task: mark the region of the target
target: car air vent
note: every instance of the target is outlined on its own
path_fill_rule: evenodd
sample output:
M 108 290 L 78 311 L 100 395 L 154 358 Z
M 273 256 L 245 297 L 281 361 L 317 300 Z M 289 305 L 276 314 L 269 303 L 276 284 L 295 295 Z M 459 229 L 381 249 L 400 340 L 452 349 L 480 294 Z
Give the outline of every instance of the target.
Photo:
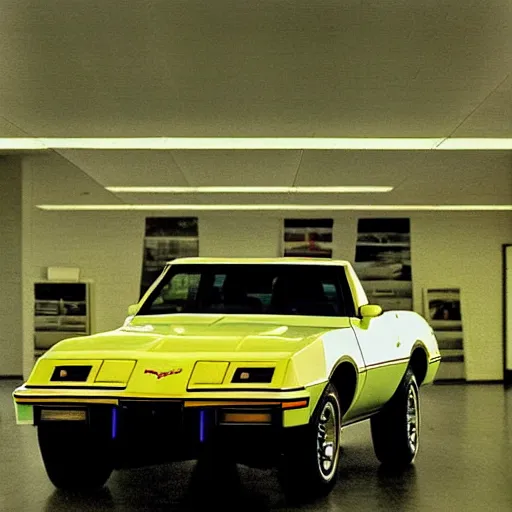
M 270 383 L 272 379 L 274 372 L 275 368 L 237 368 L 233 377 L 232 383 Z
M 70 365 L 68 366 L 59 366 L 55 367 L 54 371 L 51 378 L 51 381 L 56 382 L 85 382 L 89 376 L 92 366 L 84 366 Z

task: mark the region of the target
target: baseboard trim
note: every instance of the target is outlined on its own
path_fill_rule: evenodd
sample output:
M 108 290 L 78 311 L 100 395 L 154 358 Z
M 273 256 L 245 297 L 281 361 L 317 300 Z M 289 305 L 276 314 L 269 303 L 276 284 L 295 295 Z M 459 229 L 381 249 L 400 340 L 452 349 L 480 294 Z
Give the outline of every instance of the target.
M 479 384 L 477 385 L 485 384 L 494 385 L 499 384 L 504 385 L 504 380 L 495 379 L 489 380 L 476 380 L 454 379 L 441 379 L 436 381 L 435 379 L 434 384 L 446 385 L 459 384 Z M 511 372 L 510 381 L 509 385 L 512 385 L 512 370 Z
M 491 384 L 493 385 L 500 384 L 502 385 L 504 381 L 499 379 L 495 379 L 491 380 L 475 380 L 467 381 L 468 384 Z
M 20 375 L 0 375 L 0 380 L 23 380 L 23 377 Z
M 461 384 L 465 384 L 468 382 L 464 379 L 438 379 L 434 381 L 434 384 L 439 385 L 444 385 Z

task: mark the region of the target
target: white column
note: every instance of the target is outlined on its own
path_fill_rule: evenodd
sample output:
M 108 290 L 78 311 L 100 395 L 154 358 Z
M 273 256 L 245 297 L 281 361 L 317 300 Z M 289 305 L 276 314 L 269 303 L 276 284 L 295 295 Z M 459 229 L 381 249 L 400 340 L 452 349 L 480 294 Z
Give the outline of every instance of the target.
M 22 376 L 22 290 L 21 285 L 22 267 L 21 263 L 22 255 L 22 190 L 21 159 L 17 157 L 0 157 L 0 376 Z

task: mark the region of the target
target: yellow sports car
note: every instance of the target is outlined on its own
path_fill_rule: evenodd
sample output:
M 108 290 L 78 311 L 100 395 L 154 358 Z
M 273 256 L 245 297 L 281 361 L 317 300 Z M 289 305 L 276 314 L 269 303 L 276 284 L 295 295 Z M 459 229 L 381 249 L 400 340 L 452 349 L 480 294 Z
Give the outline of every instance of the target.
M 277 467 L 285 493 L 313 497 L 328 493 L 336 481 L 340 452 L 341 427 L 370 418 L 375 454 L 383 464 L 402 466 L 412 463 L 419 448 L 419 386 L 433 382 L 441 358 L 432 329 L 420 315 L 410 311 L 384 311 L 377 305 L 370 305 L 352 266 L 346 261 L 299 258 L 251 259 L 184 258 L 170 262 L 137 305 L 130 306 L 125 324 L 114 331 L 61 341 L 38 360 L 27 382 L 13 392 L 17 422 L 37 426 L 40 449 L 49 478 L 57 488 L 90 488 L 104 485 L 113 469 L 180 460 L 198 459 L 213 447 L 220 448 L 222 457 L 254 467 Z

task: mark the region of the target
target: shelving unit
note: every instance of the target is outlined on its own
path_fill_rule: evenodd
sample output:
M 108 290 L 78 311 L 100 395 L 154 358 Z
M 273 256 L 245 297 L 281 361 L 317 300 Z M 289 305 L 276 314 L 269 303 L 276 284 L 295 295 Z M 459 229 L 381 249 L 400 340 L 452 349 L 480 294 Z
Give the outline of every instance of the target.
M 34 284 L 34 356 L 36 360 L 59 341 L 72 337 L 89 335 L 91 331 L 90 282 L 50 281 L 39 281 Z

